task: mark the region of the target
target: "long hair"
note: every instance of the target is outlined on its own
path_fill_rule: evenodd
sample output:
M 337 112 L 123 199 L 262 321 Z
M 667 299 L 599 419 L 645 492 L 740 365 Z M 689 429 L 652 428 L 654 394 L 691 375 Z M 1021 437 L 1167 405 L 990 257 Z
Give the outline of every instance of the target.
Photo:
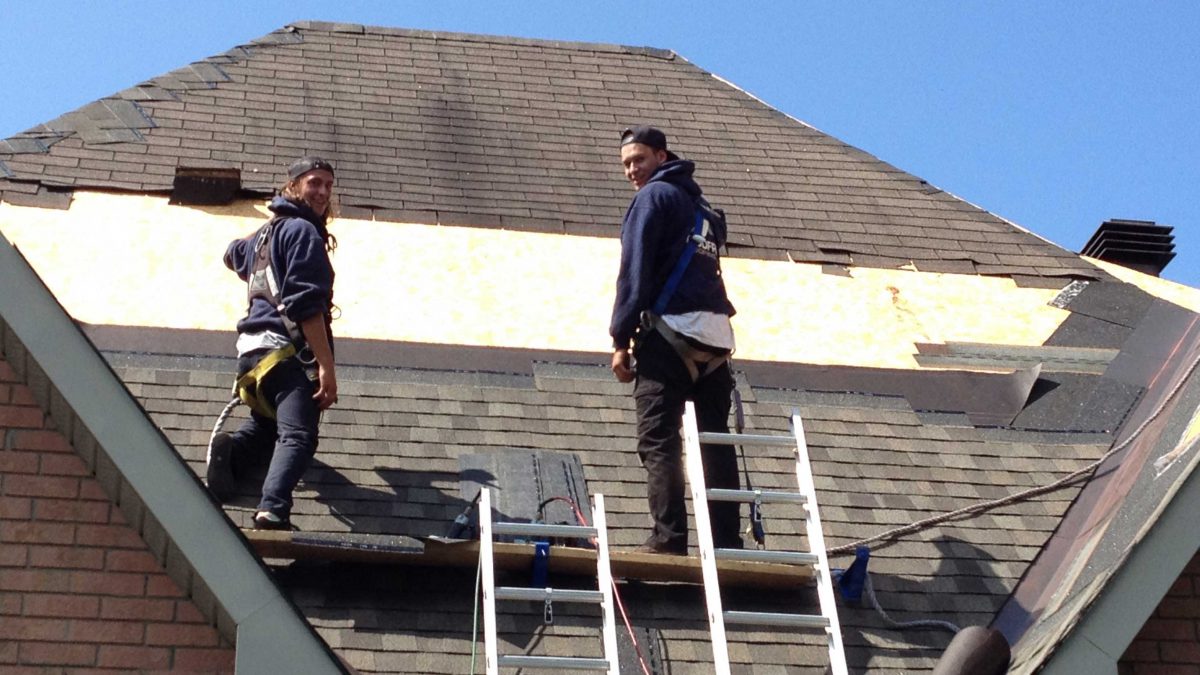
M 327 230 L 327 225 L 336 218 L 338 207 L 338 200 L 336 192 L 331 192 L 330 198 L 325 215 L 325 227 L 319 227 L 318 229 L 325 243 L 326 250 L 332 253 L 337 247 L 337 238 Z M 303 202 L 298 187 L 298 180 L 293 179 L 286 182 L 279 192 L 284 197 L 297 202 Z

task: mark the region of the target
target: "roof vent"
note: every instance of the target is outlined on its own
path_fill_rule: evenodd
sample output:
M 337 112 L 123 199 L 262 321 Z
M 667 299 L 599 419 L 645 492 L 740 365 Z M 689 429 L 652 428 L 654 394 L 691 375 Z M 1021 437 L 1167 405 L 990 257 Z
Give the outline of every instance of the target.
M 176 167 L 173 190 L 169 203 L 187 205 L 225 205 L 233 201 L 241 187 L 240 170 L 235 168 L 198 168 Z
M 1111 219 L 1103 223 L 1079 253 L 1083 255 L 1124 266 L 1157 277 L 1174 257 L 1173 227 L 1160 225 L 1150 221 Z

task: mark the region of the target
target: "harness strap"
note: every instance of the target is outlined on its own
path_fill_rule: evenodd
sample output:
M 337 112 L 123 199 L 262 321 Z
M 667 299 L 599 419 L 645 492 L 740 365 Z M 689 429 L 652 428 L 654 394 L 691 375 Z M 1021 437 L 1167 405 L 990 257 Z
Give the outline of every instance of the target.
M 729 360 L 729 354 L 717 354 L 697 348 L 690 344 L 678 333 L 672 329 L 656 314 L 647 312 L 642 316 L 647 329 L 657 330 L 679 355 L 694 382 L 713 372 Z
M 284 305 L 279 296 L 279 284 L 270 260 L 271 243 L 276 225 L 285 217 L 277 215 L 271 218 L 260 230 L 259 234 L 256 238 L 253 251 L 254 259 L 248 281 L 248 301 L 252 301 L 256 297 L 262 297 L 276 309 L 292 341 L 297 344 L 304 344 L 304 336 L 299 326 L 287 316 Z
M 233 394 L 249 407 L 253 411 L 267 418 L 275 419 L 276 413 L 273 405 L 258 398 L 261 384 L 269 372 L 280 363 L 297 355 L 296 345 L 290 344 L 266 354 L 254 367 L 236 379 L 233 389 Z
M 698 247 L 699 243 L 704 241 L 704 211 L 697 205 L 694 228 L 670 275 L 664 285 L 651 310 L 654 315 L 661 316 L 665 311 L 668 303 L 675 292 L 688 266 Z

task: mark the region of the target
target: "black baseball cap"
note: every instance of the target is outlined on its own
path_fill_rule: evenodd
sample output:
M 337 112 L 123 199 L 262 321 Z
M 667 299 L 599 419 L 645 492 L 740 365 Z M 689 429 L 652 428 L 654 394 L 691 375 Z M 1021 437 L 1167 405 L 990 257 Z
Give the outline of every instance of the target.
M 306 156 L 293 162 L 288 169 L 288 176 L 290 180 L 294 180 L 307 173 L 314 170 L 325 170 L 334 175 L 334 168 L 330 163 L 321 158 L 313 156 Z
M 668 161 L 679 160 L 679 157 L 667 149 L 667 137 L 661 130 L 650 126 L 640 125 L 624 129 L 621 135 L 621 147 L 633 143 L 643 144 L 653 149 L 666 151 Z

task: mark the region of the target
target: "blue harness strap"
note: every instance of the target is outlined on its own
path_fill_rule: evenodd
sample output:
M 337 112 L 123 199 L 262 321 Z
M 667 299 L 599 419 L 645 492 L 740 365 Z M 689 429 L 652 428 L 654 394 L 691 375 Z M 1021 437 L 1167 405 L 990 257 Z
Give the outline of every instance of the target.
M 664 286 L 650 311 L 656 316 L 662 316 L 665 312 L 666 307 L 678 287 L 683 275 L 698 247 L 698 242 L 703 240 L 704 210 L 697 205 L 694 229 Z

